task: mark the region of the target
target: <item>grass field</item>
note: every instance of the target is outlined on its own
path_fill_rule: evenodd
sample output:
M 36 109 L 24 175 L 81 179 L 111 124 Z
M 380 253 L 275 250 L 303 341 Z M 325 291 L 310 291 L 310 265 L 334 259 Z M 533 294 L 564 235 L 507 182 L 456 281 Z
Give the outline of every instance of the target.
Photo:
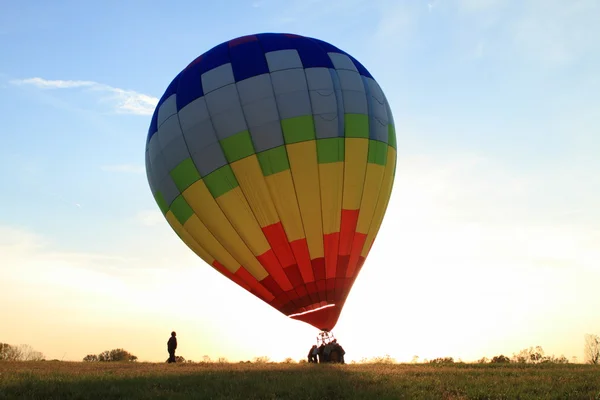
M 290 364 L 174 364 L 132 363 L 84 363 L 47 361 L 43 362 L 0 362 L 0 399 L 154 399 L 158 398 L 183 399 L 451 399 L 600 399 L 600 368 L 590 365 L 568 364 L 531 365 L 457 364 L 446 366 L 419 364 L 360 364 L 348 365 Z

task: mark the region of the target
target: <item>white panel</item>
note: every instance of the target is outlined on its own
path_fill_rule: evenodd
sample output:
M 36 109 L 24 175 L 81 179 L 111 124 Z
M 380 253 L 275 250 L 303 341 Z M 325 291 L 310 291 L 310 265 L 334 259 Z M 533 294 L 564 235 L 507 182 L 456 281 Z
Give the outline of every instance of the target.
M 230 63 L 228 63 L 215 68 L 206 72 L 202 74 L 201 78 L 203 90 L 205 94 L 213 91 L 224 86 L 234 83 L 235 79 L 233 74 L 232 67 Z
M 157 121 L 157 126 L 159 127 L 171 116 L 177 113 L 176 94 L 173 94 L 164 101 L 159 108 L 158 112 Z

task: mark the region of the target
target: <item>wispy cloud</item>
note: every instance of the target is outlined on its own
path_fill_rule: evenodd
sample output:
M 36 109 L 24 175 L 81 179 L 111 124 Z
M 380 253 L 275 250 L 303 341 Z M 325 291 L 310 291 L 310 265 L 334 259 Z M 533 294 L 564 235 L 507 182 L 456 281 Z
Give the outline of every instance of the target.
M 143 225 L 148 227 L 157 225 L 165 221 L 164 217 L 157 208 L 156 210 L 144 210 L 139 212 L 136 216 L 137 221 Z
M 131 173 L 135 173 L 139 174 L 144 172 L 144 167 L 140 165 L 130 164 L 116 164 L 114 165 L 107 165 L 101 166 L 101 170 L 109 172 L 118 172 Z
M 11 83 L 17 85 L 28 85 L 36 87 L 40 89 L 86 89 L 99 92 L 108 95 L 107 100 L 115 102 L 115 110 L 120 113 L 142 115 L 151 115 L 155 107 L 158 102 L 158 98 L 134 91 L 115 87 L 93 81 L 79 80 L 50 80 L 38 77 L 10 80 Z

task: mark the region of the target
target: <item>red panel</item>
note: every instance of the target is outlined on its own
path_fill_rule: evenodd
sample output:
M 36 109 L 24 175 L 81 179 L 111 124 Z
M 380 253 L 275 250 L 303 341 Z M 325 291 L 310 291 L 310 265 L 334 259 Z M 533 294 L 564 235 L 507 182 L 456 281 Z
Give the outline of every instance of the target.
M 308 294 L 312 300 L 312 303 L 318 303 L 320 300 L 317 294 L 318 289 L 315 282 L 310 282 L 306 284 L 306 286 Z
M 295 289 L 299 296 L 299 297 L 303 297 L 308 295 L 308 292 L 306 286 L 302 285 L 303 286 L 296 287 Z
M 344 284 L 344 278 L 336 278 L 335 281 L 335 302 L 337 305 L 342 298 L 343 298 L 345 285 Z
M 237 270 L 235 274 L 237 276 L 243 281 L 247 283 L 250 287 L 253 294 L 267 302 L 270 302 L 276 297 L 270 292 L 262 285 L 242 266 L 242 267 Z
M 359 214 L 359 210 L 343 210 L 342 208 L 339 252 L 340 255 L 349 255 L 351 251 L 352 243 L 358 219 Z
M 286 291 L 292 289 L 292 286 L 288 279 L 272 249 L 270 249 L 257 257 L 258 260 L 263 266 L 269 274 L 277 283 L 282 289 Z
M 281 265 L 286 267 L 297 263 L 291 248 L 286 234 L 281 222 L 276 223 L 263 228 L 261 228 L 271 247 L 275 253 Z
M 365 257 L 361 256 L 360 255 L 357 265 L 357 269 L 354 275 L 356 277 L 362 268 L 364 264 L 365 260 Z
M 324 308 L 319 310 L 296 316 L 291 317 L 291 318 L 302 321 L 308 323 L 318 329 L 331 331 L 335 326 L 339 318 L 341 312 L 341 308 L 336 305 L 335 306 Z
M 310 306 L 313 304 L 312 300 L 309 295 L 305 295 L 297 300 L 297 304 L 302 307 L 306 309 L 307 310 L 312 308 L 308 306 Z
M 256 36 L 254 35 L 246 35 L 248 36 L 243 36 L 229 41 L 228 44 L 230 48 L 240 44 L 249 42 L 256 41 L 258 40 Z
M 335 277 L 336 273 L 337 259 L 338 255 L 340 235 L 338 231 L 337 233 L 333 233 L 324 235 L 324 248 L 326 271 L 326 277 L 331 278 Z
M 344 304 L 349 294 L 355 280 L 354 278 L 346 278 L 342 280 L 342 295 L 341 299 Z
M 301 274 L 297 265 L 293 264 L 283 269 L 285 273 L 292 285 L 292 287 L 296 288 L 304 285 L 304 282 Z
M 300 308 L 301 306 L 298 301 L 297 301 L 300 297 L 296 291 L 294 290 L 293 290 L 285 292 L 290 300 L 298 305 Z
M 290 242 L 291 248 L 298 265 L 301 274 L 305 283 L 312 282 L 315 280 L 312 268 L 307 242 L 305 238 Z
M 362 233 L 356 232 L 354 236 L 352 248 L 349 261 L 349 266 L 347 271 L 346 276 L 350 277 L 354 275 L 356 270 L 357 264 L 359 260 L 362 249 L 366 240 L 367 235 Z
M 186 70 L 190 68 L 196 64 L 202 61 L 202 55 L 200 55 L 194 60 L 190 63 L 188 65 L 185 69 L 187 69 Z
M 326 295 L 327 302 L 333 304 L 335 303 L 335 278 L 330 278 L 326 280 L 326 290 L 327 288 Z
M 251 290 L 250 286 L 239 277 L 235 275 L 227 269 L 220 263 L 216 260 L 212 262 L 213 267 L 222 274 L 240 286 L 249 291 L 251 291 Z
M 280 286 L 275 281 L 272 276 L 269 275 L 259 282 L 275 296 L 279 296 L 280 294 L 284 292 Z
M 325 260 L 323 257 L 319 257 L 311 260 L 311 263 L 315 278 L 316 281 L 323 280 L 326 278 L 325 269 Z
M 337 266 L 336 277 L 339 278 L 345 277 L 347 272 L 349 263 L 350 255 L 339 255 L 338 257 Z
M 326 286 L 326 282 L 323 278 L 323 280 L 317 280 L 316 283 L 318 291 L 319 297 L 322 300 L 320 301 L 325 301 L 326 297 L 326 290 L 327 290 Z

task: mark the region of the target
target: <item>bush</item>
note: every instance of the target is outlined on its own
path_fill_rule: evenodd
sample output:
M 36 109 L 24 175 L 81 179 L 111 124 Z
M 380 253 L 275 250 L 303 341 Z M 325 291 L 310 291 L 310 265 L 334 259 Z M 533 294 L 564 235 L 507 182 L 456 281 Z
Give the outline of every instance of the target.
M 138 357 L 134 355 L 123 349 L 119 349 L 107 350 L 97 355 L 91 354 L 84 357 L 83 360 L 85 362 L 133 362 L 137 361 Z

